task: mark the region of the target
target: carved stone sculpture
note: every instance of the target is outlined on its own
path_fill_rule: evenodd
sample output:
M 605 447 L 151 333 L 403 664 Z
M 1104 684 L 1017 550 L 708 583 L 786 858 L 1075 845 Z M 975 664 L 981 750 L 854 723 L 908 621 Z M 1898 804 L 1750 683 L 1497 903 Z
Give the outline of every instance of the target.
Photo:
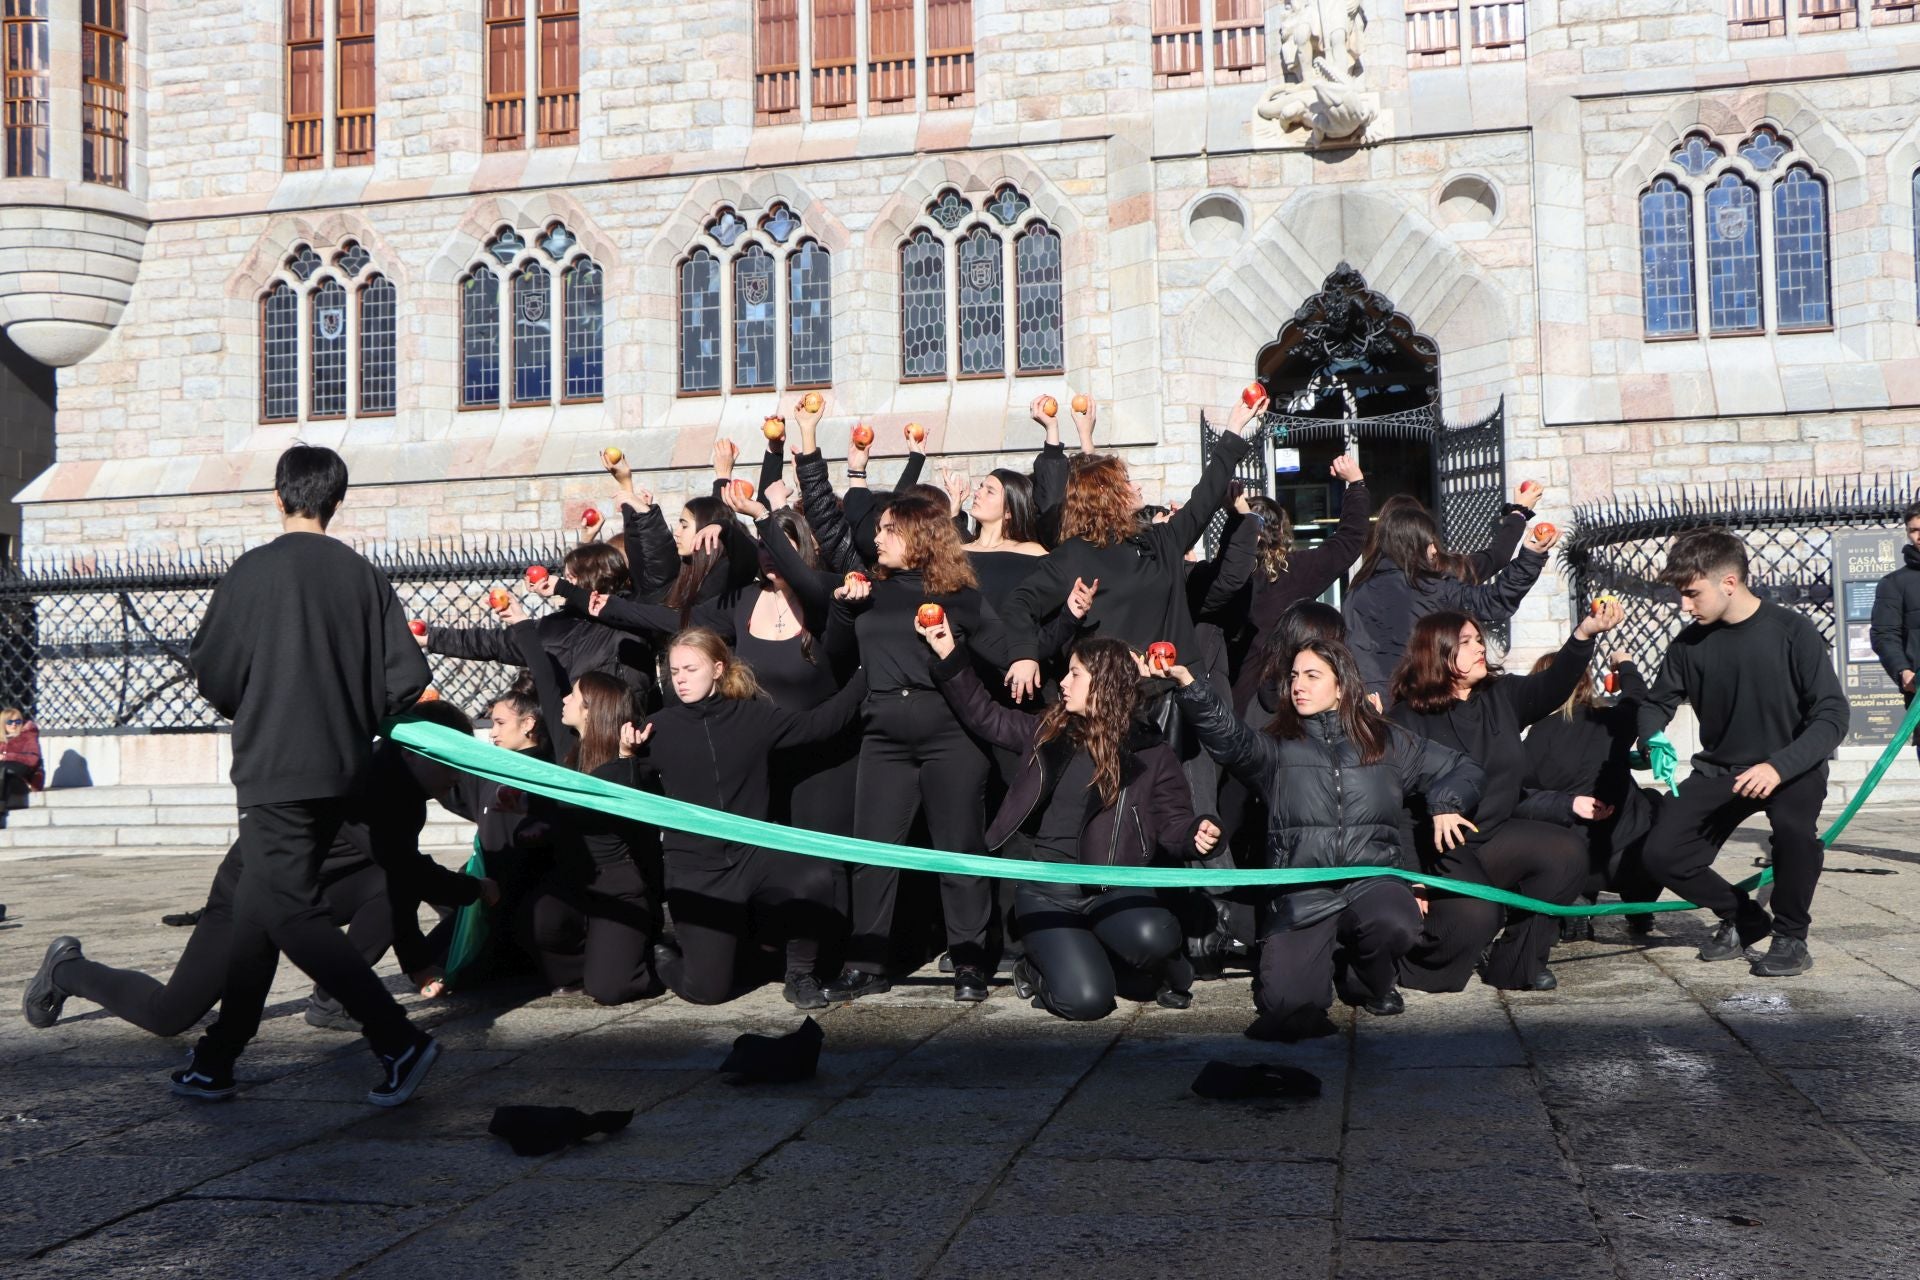
M 1379 118 L 1379 98 L 1364 85 L 1363 39 L 1368 20 L 1364 0 L 1284 0 L 1276 25 L 1282 81 L 1265 92 L 1255 108 L 1255 141 L 1284 142 L 1303 132 L 1305 146 L 1360 145 L 1374 140 L 1372 129 Z

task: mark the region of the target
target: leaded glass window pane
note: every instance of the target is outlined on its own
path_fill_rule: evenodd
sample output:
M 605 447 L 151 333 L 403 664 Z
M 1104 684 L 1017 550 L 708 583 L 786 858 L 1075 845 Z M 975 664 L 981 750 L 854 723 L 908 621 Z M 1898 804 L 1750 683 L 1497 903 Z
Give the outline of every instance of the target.
M 1828 238 L 1824 183 L 1803 168 L 1789 170 L 1773 188 L 1773 233 L 1775 237 L 1776 288 L 1779 329 L 1784 330 L 1828 327 L 1831 323 Z
M 1705 206 L 1708 266 L 1710 332 L 1717 333 L 1753 332 L 1762 328 L 1758 202 L 1756 189 L 1731 173 L 1707 189 Z
M 941 226 L 950 231 L 957 227 L 973 211 L 970 203 L 955 190 L 950 188 L 942 191 L 929 206 L 929 213 Z
M 262 417 L 264 421 L 290 421 L 298 417 L 298 397 L 299 299 L 293 288 L 281 281 L 264 298 L 262 314 L 262 348 L 263 354 Z
M 901 246 L 900 260 L 902 374 L 906 379 L 944 377 L 947 368 L 945 298 L 946 280 L 946 247 L 931 231 L 920 229 Z
M 360 290 L 359 359 L 359 412 L 363 414 L 392 413 L 396 406 L 397 372 L 396 338 L 397 334 L 397 291 L 391 281 L 377 274 Z
M 1002 249 L 1000 240 L 984 227 L 974 227 L 958 244 L 960 372 L 962 376 L 1003 372 L 1005 345 L 1004 339 L 1005 309 Z
M 311 371 L 312 385 L 310 415 L 317 418 L 344 416 L 347 404 L 347 299 L 344 286 L 329 277 L 314 294 L 312 301 Z
M 515 276 L 513 283 L 513 399 L 515 403 L 538 403 L 551 399 L 551 281 L 546 269 L 530 263 Z
M 1693 216 L 1690 194 L 1670 178 L 1660 177 L 1640 198 L 1640 224 L 1645 330 L 1649 337 L 1693 334 L 1696 330 L 1696 306 L 1694 285 Z
M 525 249 L 525 241 L 513 228 L 504 228 L 487 246 L 487 250 L 503 267 L 509 264 Z
M 811 240 L 800 245 L 788 258 L 789 284 L 789 386 L 829 385 L 832 377 L 831 261 L 829 253 Z
M 800 227 L 800 219 L 783 203 L 776 203 L 762 220 L 762 228 L 778 243 L 784 245 L 787 241 Z
M 1696 134 L 1688 136 L 1672 154 L 1673 159 L 1691 176 L 1702 176 L 1724 157 L 1724 151 L 1709 139 Z
M 601 268 L 589 259 L 580 258 L 565 271 L 565 396 L 569 399 L 592 399 L 602 397 L 604 382 L 602 321 L 603 299 L 603 274 Z
M 370 256 L 363 246 L 351 241 L 337 259 L 338 265 L 348 278 L 354 278 L 370 261 Z
M 730 248 L 746 230 L 746 224 L 732 208 L 723 208 L 706 229 L 715 242 L 724 248 Z
M 774 386 L 775 372 L 776 318 L 774 261 L 766 249 L 758 244 L 749 244 L 733 262 L 734 383 L 737 388 L 761 388 Z
M 288 268 L 302 281 L 308 280 L 323 264 L 317 253 L 309 246 L 304 243 L 297 245 L 287 261 Z
M 1774 129 L 1762 125 L 1739 149 L 1739 154 L 1748 160 L 1757 171 L 1766 172 L 1789 150 Z
M 1030 206 L 1028 199 L 1016 188 L 1011 185 L 1003 185 L 996 192 L 987 208 L 1003 225 L 1012 226 Z
M 576 241 L 572 232 L 563 224 L 555 224 L 540 242 L 540 247 L 547 256 L 556 262 L 563 258 Z
M 462 344 L 463 358 L 462 403 L 469 407 L 498 405 L 500 398 L 499 287 L 497 276 L 482 267 L 462 281 Z
M 1021 372 L 1061 371 L 1064 365 L 1062 282 L 1062 248 L 1060 236 L 1045 225 L 1035 224 L 1015 242 L 1015 264 L 1018 314 L 1016 342 L 1017 366 Z
M 705 249 L 696 249 L 681 266 L 679 306 L 680 387 L 682 394 L 716 392 L 721 387 L 721 338 L 720 269 L 718 261 Z

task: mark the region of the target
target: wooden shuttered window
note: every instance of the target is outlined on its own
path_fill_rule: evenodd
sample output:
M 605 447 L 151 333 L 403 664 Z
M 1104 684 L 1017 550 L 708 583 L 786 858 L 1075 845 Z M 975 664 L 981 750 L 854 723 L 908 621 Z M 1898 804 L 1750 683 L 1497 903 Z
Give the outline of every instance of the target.
M 1157 87 L 1168 87 L 1200 82 L 1205 63 L 1205 38 L 1202 21 L 1201 0 L 1152 0 L 1152 37 L 1153 71 Z
M 755 119 L 757 123 L 783 123 L 799 119 L 800 100 L 799 55 L 800 0 L 756 0 L 756 27 Z
M 483 105 L 484 124 L 483 149 L 488 152 L 519 149 L 525 146 L 526 122 L 526 29 L 525 0 L 485 0 L 486 70 Z
M 1266 72 L 1265 4 L 1258 0 L 1214 0 L 1214 67 L 1219 81 L 1224 83 L 1263 78 Z
M 914 0 L 869 0 L 868 11 L 868 114 L 888 114 L 913 110 L 916 96 L 915 71 Z
M 83 145 L 83 181 L 122 188 L 127 186 L 127 86 L 125 56 L 127 37 L 126 0 L 82 0 Z
M 973 0 L 926 0 L 927 30 L 927 105 L 929 109 L 970 106 L 974 103 Z
M 323 0 L 286 0 L 286 82 L 287 88 L 285 166 L 289 172 L 320 168 L 324 158 L 323 134 L 325 126 L 324 77 L 325 44 Z
M 4 39 L 4 91 L 5 177 L 44 177 L 49 175 L 50 149 L 50 57 L 48 0 L 0 0 L 0 18 Z
M 851 117 L 857 111 L 857 82 L 858 70 L 856 44 L 857 0 L 812 0 L 812 51 L 811 92 L 814 119 Z
M 1461 57 L 1460 20 L 1457 0 L 1406 0 L 1405 13 L 1408 66 L 1414 68 L 1460 65 Z
M 335 160 L 336 167 L 372 164 L 374 156 L 376 124 L 375 46 L 375 0 L 338 0 Z
M 580 16 L 578 0 L 539 0 L 539 81 L 537 146 L 571 145 L 579 139 L 580 77 Z

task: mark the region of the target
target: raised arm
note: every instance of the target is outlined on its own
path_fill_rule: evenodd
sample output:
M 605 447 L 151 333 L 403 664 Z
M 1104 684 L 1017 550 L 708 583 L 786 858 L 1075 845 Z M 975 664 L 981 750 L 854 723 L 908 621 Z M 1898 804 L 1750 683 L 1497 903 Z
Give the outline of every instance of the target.
M 383 677 L 386 716 L 396 715 L 414 706 L 431 681 L 431 670 L 410 629 L 404 610 L 389 583 L 381 576 L 381 628 L 384 652 Z
M 644 597 L 658 593 L 671 585 L 678 575 L 680 564 L 671 533 L 658 506 L 650 503 L 640 511 L 622 501 L 624 543 L 635 597 Z
M 637 602 L 614 596 L 607 598 L 596 615 L 591 609 L 591 593 L 575 584 L 562 579 L 555 581 L 555 594 L 582 614 L 610 627 L 651 638 L 667 638 L 684 629 L 681 610 L 658 604 Z M 701 601 L 692 608 L 689 619 L 690 623 L 714 630 L 730 644 L 734 642 L 734 623 L 732 610 Z
M 1232 714 L 1232 710 L 1215 695 L 1207 682 L 1193 679 L 1189 672 L 1186 683 L 1177 690 L 1175 697 L 1183 715 L 1203 747 L 1219 764 L 1246 782 L 1260 794 L 1264 794 L 1268 775 L 1278 766 L 1278 746 L 1269 735 L 1252 730 Z
M 1512 559 L 1534 513 L 1531 509 L 1514 504 L 1508 504 L 1494 529 L 1488 546 L 1468 557 L 1478 579 L 1484 583 Z
M 800 487 L 804 514 L 819 546 L 822 562 L 832 570 L 843 573 L 864 568 L 855 549 L 850 526 L 839 500 L 833 492 L 826 464 L 818 450 L 794 454 L 795 475 Z
M 1507 675 L 1499 678 L 1499 690 L 1514 709 L 1518 723 L 1523 729 L 1556 712 L 1588 676 L 1594 650 L 1594 640 L 1577 630 L 1554 656 L 1550 664 L 1542 671 L 1526 675 Z
M 761 547 L 782 579 L 790 585 L 800 600 L 804 614 L 803 623 L 813 635 L 824 635 L 832 602 L 832 591 L 837 582 L 807 565 L 784 531 L 769 515 L 755 522 Z
M 1262 523 L 1260 517 L 1249 513 L 1229 518 L 1219 554 L 1205 564 L 1195 566 L 1188 582 L 1190 607 L 1196 620 L 1204 620 L 1226 608 L 1253 578 Z
M 1351 568 L 1362 552 L 1371 527 L 1371 495 L 1356 466 L 1343 494 L 1341 516 L 1332 534 L 1321 546 L 1291 553 L 1285 575 L 1277 582 L 1268 582 L 1256 573 L 1251 616 L 1258 631 L 1270 629 L 1284 610 L 1299 601 L 1316 599 Z M 1337 472 L 1344 455 L 1334 463 Z
M 1188 502 L 1162 526 L 1182 554 L 1199 540 L 1214 515 L 1222 506 L 1235 471 L 1251 450 L 1250 442 L 1241 434 L 1231 431 L 1216 437 L 1213 453 L 1195 486 L 1190 493 Z
M 488 661 L 515 666 L 522 665 L 519 650 L 503 628 L 495 627 L 430 627 L 427 636 L 427 652 L 467 660 Z
M 945 658 L 936 657 L 931 668 L 933 679 L 961 724 L 975 735 L 996 746 L 1018 753 L 1025 753 L 1032 748 L 1040 717 L 1000 705 L 995 702 L 974 668 L 972 655 L 965 644 L 957 644 Z
M 1496 572 L 1489 581 L 1471 585 L 1450 577 L 1431 579 L 1427 585 L 1446 607 L 1486 622 L 1504 621 L 1511 618 L 1537 580 L 1547 561 L 1547 553 L 1524 547 L 1514 558 Z

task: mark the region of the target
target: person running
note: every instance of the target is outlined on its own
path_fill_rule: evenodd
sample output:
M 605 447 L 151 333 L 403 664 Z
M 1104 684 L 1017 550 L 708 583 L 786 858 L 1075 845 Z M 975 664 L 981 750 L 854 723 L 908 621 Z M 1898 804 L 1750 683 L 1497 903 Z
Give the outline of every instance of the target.
M 1175 700 L 1209 753 L 1264 798 L 1267 817 L 1265 865 L 1276 868 L 1400 866 L 1402 814 L 1408 796 L 1423 796 L 1436 843 L 1446 848 L 1461 836 L 1479 799 L 1483 773 L 1470 757 L 1390 724 L 1370 703 L 1354 657 L 1339 641 L 1308 638 L 1290 657 L 1287 695 L 1263 732 L 1248 728 L 1211 687 L 1177 664 L 1168 672 L 1180 687 Z M 1263 913 L 1254 1000 L 1261 1015 L 1248 1034 L 1260 1039 L 1295 1040 L 1327 1034 L 1337 975 L 1347 973 L 1342 992 L 1377 1016 L 1402 1013 L 1405 1001 L 1395 986 L 1396 964 L 1421 935 L 1422 906 L 1407 883 L 1391 877 L 1368 878 L 1283 889 L 1272 894 Z
M 1906 706 L 1911 706 L 1916 690 L 1916 672 L 1920 670 L 1920 501 L 1909 505 L 1902 516 L 1907 545 L 1902 549 L 1903 565 L 1878 581 L 1871 613 L 1870 639 L 1875 654 L 1900 691 Z M 1920 754 L 1920 729 L 1916 729 L 1913 742 Z
M 219 1015 L 170 1082 L 175 1093 L 212 1101 L 234 1095 L 233 1066 L 255 1034 L 281 953 L 334 997 L 364 1029 L 383 1074 L 366 1098 L 378 1106 L 398 1106 L 412 1097 L 440 1052 L 433 1038 L 414 1027 L 373 970 L 330 921 L 318 882 L 319 868 L 348 814 L 348 800 L 366 782 L 376 733 L 383 720 L 413 707 L 427 686 L 430 673 L 392 588 L 376 568 L 325 531 L 348 488 L 347 464 L 330 449 L 296 444 L 276 462 L 275 503 L 282 517 L 283 535 L 235 560 L 214 592 L 188 654 L 200 693 L 217 712 L 231 721 L 242 865 Z
M 1700 750 L 1693 758 L 1692 771 L 1662 809 L 1645 844 L 1645 867 L 1656 882 L 1717 916 L 1720 923 L 1698 954 L 1702 961 L 1748 960 L 1753 976 L 1784 977 L 1806 973 L 1813 964 L 1807 945 L 1811 906 L 1825 854 L 1815 828 L 1826 794 L 1829 759 L 1849 729 L 1849 707 L 1824 640 L 1809 618 L 1756 597 L 1749 585 L 1747 547 L 1723 527 L 1691 531 L 1675 540 L 1660 579 L 1679 592 L 1682 612 L 1694 620 L 1673 640 L 1638 717 L 1640 739 L 1664 729 L 1683 701 L 1698 715 Z M 1742 820 L 1764 811 L 1770 823 L 1774 885 L 1771 914 L 1712 869 L 1721 845 Z

